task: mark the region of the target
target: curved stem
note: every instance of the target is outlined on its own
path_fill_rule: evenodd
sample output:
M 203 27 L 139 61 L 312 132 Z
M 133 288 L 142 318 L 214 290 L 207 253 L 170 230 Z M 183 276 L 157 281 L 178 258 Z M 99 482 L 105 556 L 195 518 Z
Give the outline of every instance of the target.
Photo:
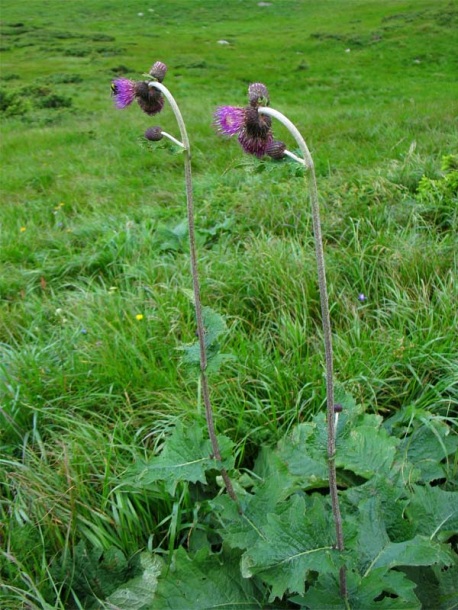
M 319 207 L 318 191 L 313 160 L 304 138 L 293 123 L 279 111 L 271 108 L 262 107 L 258 109 L 259 113 L 273 117 L 280 121 L 288 130 L 294 138 L 303 155 L 305 165 L 310 171 L 310 182 L 309 186 L 313 228 L 315 240 L 315 249 L 319 286 L 325 353 L 326 373 L 327 409 L 327 425 L 328 435 L 327 446 L 329 477 L 329 485 L 336 535 L 336 546 L 339 551 L 344 550 L 344 542 L 341 515 L 338 494 L 335 461 L 335 450 L 336 444 L 335 427 L 332 337 L 325 269 L 323 245 Z M 343 567 L 340 572 L 340 588 L 341 594 L 344 598 L 347 592 L 345 571 Z
M 190 158 L 190 147 L 189 140 L 186 129 L 185 124 L 183 119 L 179 108 L 174 98 L 168 89 L 161 83 L 154 81 L 148 83 L 148 87 L 158 89 L 167 99 L 173 111 L 178 124 L 182 140 L 183 147 L 187 150 Z
M 185 147 L 183 143 L 170 134 L 164 131 L 161 131 L 162 136 L 167 138 L 175 144 L 184 149 Z
M 207 363 L 207 356 L 205 342 L 205 331 L 203 322 L 202 307 L 200 293 L 200 285 L 198 272 L 194 216 L 191 163 L 191 153 L 189 140 L 184 121 L 176 101 L 170 92 L 161 82 L 149 82 L 148 86 L 158 89 L 167 99 L 175 115 L 180 131 L 182 142 L 178 143 L 184 148 L 185 179 L 190 254 L 196 322 L 200 353 L 200 371 L 202 396 L 205 408 L 206 421 L 214 458 L 221 463 L 222 459 L 214 424 L 208 381 L 206 373 Z M 233 500 L 238 504 L 238 500 L 226 470 L 222 467 L 221 474 L 228 493 Z
M 296 141 L 304 157 L 305 164 L 308 168 L 312 169 L 314 165 L 310 152 L 302 135 L 293 123 L 284 115 L 275 109 L 267 107 L 260 107 L 258 110 L 260 114 L 264 114 L 275 118 L 281 122 L 289 131 Z
M 297 162 L 305 166 L 307 166 L 305 160 L 299 157 L 290 151 L 285 149 L 284 154 L 292 159 Z

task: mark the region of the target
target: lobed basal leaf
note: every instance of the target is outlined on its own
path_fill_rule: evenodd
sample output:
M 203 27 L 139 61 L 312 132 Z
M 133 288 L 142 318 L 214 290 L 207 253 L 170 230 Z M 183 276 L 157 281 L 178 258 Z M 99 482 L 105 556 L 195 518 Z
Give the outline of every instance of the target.
M 152 457 L 148 462 L 138 462 L 125 475 L 123 483 L 132 486 L 137 489 L 148 489 L 158 482 L 163 482 L 167 491 L 173 496 L 177 485 L 181 481 L 207 483 L 206 472 L 212 470 L 231 469 L 234 465 L 233 449 L 234 445 L 231 440 L 224 436 L 218 436 L 222 458 L 221 462 L 213 457 L 210 439 L 204 439 L 202 429 L 197 422 L 186 428 L 179 422 L 172 435 L 168 438 L 160 455 Z
M 267 516 L 267 521 L 263 528 L 263 537 L 258 539 L 255 545 L 242 556 L 241 569 L 244 578 L 250 578 L 257 574 L 272 587 L 270 599 L 281 598 L 287 591 L 291 593 L 303 593 L 308 572 L 312 570 L 322 573 L 335 573 L 339 568 L 339 555 L 333 548 L 334 539 L 329 507 L 321 496 L 316 496 L 307 503 L 304 497 L 296 495 L 292 497 L 286 509 L 282 510 L 281 514 L 271 514 Z

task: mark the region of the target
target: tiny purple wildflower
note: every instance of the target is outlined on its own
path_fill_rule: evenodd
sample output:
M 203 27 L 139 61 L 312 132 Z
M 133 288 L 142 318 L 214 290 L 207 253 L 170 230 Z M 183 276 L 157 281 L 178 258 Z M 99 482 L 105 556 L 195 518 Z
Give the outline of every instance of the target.
M 367 298 L 363 293 L 360 293 L 358 296 L 358 300 L 361 302 L 365 302 Z
M 216 126 L 221 133 L 225 135 L 232 136 L 238 133 L 243 127 L 245 116 L 245 111 L 243 108 L 231 106 L 221 106 L 217 108 L 214 117 L 214 121 Z
M 136 84 L 135 82 L 125 78 L 119 78 L 112 81 L 112 85 L 111 86 L 115 101 L 115 104 L 118 109 L 122 109 L 126 107 L 132 103 L 135 98 L 136 94 Z

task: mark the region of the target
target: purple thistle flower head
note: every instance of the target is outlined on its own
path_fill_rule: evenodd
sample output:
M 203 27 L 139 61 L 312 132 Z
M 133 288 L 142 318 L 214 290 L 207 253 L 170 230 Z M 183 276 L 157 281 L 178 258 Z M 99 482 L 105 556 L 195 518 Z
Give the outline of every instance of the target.
M 162 131 L 160 126 L 153 126 L 155 127 L 148 128 L 145 132 L 145 138 L 150 141 L 158 141 L 162 139 L 163 137 Z
M 243 108 L 230 106 L 219 106 L 214 115 L 214 124 L 223 135 L 232 136 L 236 134 L 243 128 L 245 116 L 245 111 Z
M 164 105 L 164 99 L 161 92 L 153 87 L 149 87 L 147 83 L 141 81 L 136 83 L 136 89 L 135 91 L 138 104 L 145 113 L 149 115 L 154 115 L 160 112 Z
M 270 117 L 265 115 L 260 115 L 257 108 L 250 106 L 244 109 L 245 117 L 243 128 L 239 133 L 238 140 L 244 151 L 260 158 L 265 155 L 268 148 L 272 143 L 273 139 L 271 128 L 272 121 Z
M 167 72 L 167 66 L 162 62 L 158 61 L 154 63 L 149 72 L 150 75 L 154 78 L 160 83 L 162 83 L 164 79 Z
M 273 159 L 278 160 L 283 159 L 285 155 L 286 145 L 284 142 L 277 140 L 272 140 L 270 144 L 266 147 L 266 154 Z
M 135 98 L 136 94 L 136 87 L 137 83 L 128 79 L 124 78 L 119 78 L 112 81 L 112 85 L 111 86 L 114 97 L 115 104 L 118 109 L 122 109 L 126 107 L 132 103 Z
M 258 107 L 262 104 L 266 105 L 268 102 L 268 93 L 266 87 L 260 83 L 250 84 L 249 93 L 250 105 L 244 108 L 229 106 L 222 106 L 218 107 L 214 115 L 214 123 L 221 134 L 229 136 L 238 135 L 238 142 L 246 153 L 255 155 L 260 158 L 267 154 L 267 150 L 274 143 L 271 127 L 272 121 L 270 116 L 262 115 L 258 111 Z M 272 154 L 280 154 L 280 146 L 276 145 L 272 150 Z M 284 146 L 282 152 L 286 149 Z
M 268 106 L 270 102 L 269 94 L 267 88 L 264 84 L 260 83 L 253 83 L 249 85 L 248 93 L 248 97 L 250 106 L 256 107 L 263 106 Z

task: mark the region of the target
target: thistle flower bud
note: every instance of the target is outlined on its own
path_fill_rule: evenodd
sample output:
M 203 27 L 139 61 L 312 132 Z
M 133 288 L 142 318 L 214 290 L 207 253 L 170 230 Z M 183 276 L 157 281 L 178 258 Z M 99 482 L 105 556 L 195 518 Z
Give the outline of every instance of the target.
M 160 126 L 155 126 L 147 129 L 144 134 L 146 139 L 150 141 L 158 141 L 162 139 L 163 137 L 162 131 Z
M 273 159 L 278 160 L 284 158 L 285 154 L 286 146 L 284 142 L 277 140 L 272 140 L 272 142 L 267 146 L 266 150 L 266 154 Z
M 270 102 L 269 94 L 267 88 L 264 84 L 260 83 L 254 83 L 249 85 L 248 93 L 248 97 L 250 106 L 256 107 L 263 106 L 268 106 Z
M 167 66 L 162 62 L 158 61 L 154 63 L 149 72 L 149 74 L 159 82 L 160 82 L 161 84 L 165 77 L 167 70 Z

